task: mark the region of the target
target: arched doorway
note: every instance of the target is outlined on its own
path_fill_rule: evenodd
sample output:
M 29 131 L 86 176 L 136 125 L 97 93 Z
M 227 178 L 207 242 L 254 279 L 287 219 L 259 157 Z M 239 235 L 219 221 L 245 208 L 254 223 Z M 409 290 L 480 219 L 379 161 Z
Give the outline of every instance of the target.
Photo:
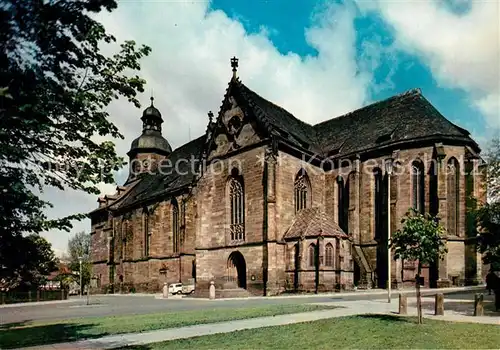
M 236 251 L 231 253 L 228 259 L 227 265 L 228 275 L 229 279 L 237 283 L 238 287 L 246 289 L 246 264 L 245 260 L 243 256 L 240 252 Z

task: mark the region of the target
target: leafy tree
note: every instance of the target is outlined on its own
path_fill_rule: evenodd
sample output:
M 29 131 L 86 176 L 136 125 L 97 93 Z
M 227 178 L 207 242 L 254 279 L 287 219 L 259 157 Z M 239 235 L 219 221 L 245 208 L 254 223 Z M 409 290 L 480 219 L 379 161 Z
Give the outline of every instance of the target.
M 82 231 L 75 234 L 68 242 L 69 266 L 72 271 L 76 272 L 80 272 L 80 257 L 82 260 L 82 282 L 81 289 L 83 290 L 84 286 L 88 285 L 90 281 L 92 270 L 92 265 L 90 259 L 90 243 L 91 245 L 90 235 Z M 80 283 L 79 278 L 76 282 Z
M 492 203 L 486 203 L 475 211 L 475 217 L 478 228 L 478 249 L 482 254 L 484 263 L 489 264 L 492 271 L 500 271 L 500 202 L 494 202 Z
M 18 287 L 23 289 L 37 287 L 45 283 L 48 275 L 52 272 L 57 270 L 58 260 L 55 256 L 50 243 L 44 238 L 36 234 L 32 234 L 27 236 L 17 236 L 12 240 L 8 242 L 11 250 L 7 260 L 8 264 L 2 266 L 2 270 L 8 269 L 8 274 L 2 274 L 3 284 L 10 288 L 14 288 Z
M 442 259 L 447 251 L 446 247 L 441 237 L 444 233 L 444 229 L 439 223 L 438 219 L 427 213 L 423 215 L 412 208 L 402 220 L 403 227 L 394 233 L 391 240 L 391 246 L 394 251 L 394 258 L 399 259 L 417 262 L 416 287 L 418 318 L 419 325 L 422 321 L 422 309 L 420 287 L 420 279 L 423 265 L 436 263 L 440 259 Z
M 500 201 L 500 137 L 496 137 L 491 140 L 485 153 L 485 157 L 487 164 L 487 177 L 486 182 L 488 199 L 493 202 L 497 202 Z
M 116 41 L 95 18 L 98 12 L 116 10 L 117 0 L 47 0 L 43 1 L 23 0 L 4 0 L 0 4 L 0 266 L 4 275 L 8 275 L 7 266 L 13 271 L 17 268 L 7 261 L 12 246 L 18 246 L 22 233 L 37 233 L 52 229 L 70 230 L 72 219 L 82 219 L 86 215 L 80 214 L 49 220 L 43 212 L 52 204 L 38 197 L 46 185 L 60 189 L 71 188 L 95 194 L 99 193 L 97 183 L 113 183 L 113 172 L 122 167 L 123 159 L 117 156 L 114 144 L 110 139 L 122 137 L 117 128 L 110 120 L 106 108 L 112 101 L 121 97 L 138 107 L 137 92 L 143 92 L 145 81 L 132 73 L 140 69 L 140 60 L 151 52 L 148 46 L 137 46 L 134 41 L 127 41 L 117 46 Z M 115 54 L 103 55 L 103 50 Z

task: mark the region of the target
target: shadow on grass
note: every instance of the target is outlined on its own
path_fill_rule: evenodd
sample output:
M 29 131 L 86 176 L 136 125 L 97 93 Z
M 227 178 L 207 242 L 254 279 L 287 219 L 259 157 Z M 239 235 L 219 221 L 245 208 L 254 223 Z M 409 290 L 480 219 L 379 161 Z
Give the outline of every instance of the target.
M 363 315 L 357 315 L 356 318 L 363 319 L 367 319 L 384 321 L 389 322 L 401 322 L 405 323 L 412 322 L 412 320 L 407 318 L 408 317 L 402 317 L 398 315 L 378 314 L 367 314 Z
M 28 325 L 30 321 L 29 320 L 25 320 L 27 321 L 9 323 L 3 324 L 0 325 L 0 330 L 8 330 L 12 328 L 14 328 L 26 326 Z
M 5 349 L 50 344 L 55 343 L 76 341 L 85 339 L 101 337 L 109 334 L 95 330 L 93 324 L 79 324 L 65 323 L 34 326 L 30 326 L 22 323 L 18 324 L 12 323 L 1 326 L 0 335 L 0 348 Z

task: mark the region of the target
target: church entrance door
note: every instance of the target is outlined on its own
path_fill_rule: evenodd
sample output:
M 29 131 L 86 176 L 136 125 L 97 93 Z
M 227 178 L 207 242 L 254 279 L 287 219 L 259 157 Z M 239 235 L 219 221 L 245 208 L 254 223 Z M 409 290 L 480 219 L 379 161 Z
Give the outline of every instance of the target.
M 243 256 L 240 252 L 236 251 L 231 253 L 228 259 L 227 267 L 228 269 L 228 274 L 230 279 L 237 282 L 238 287 L 246 289 L 246 264 L 245 260 Z

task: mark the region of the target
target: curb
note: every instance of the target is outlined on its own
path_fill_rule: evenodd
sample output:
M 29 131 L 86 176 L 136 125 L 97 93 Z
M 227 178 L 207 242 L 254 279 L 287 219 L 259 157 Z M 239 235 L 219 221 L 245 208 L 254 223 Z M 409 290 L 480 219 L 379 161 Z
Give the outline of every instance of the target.
M 226 301 L 237 300 L 248 300 L 279 299 L 311 298 L 322 298 L 326 297 L 339 298 L 352 296 L 371 295 L 375 295 L 386 296 L 388 291 L 376 289 L 378 290 L 371 290 L 350 292 L 338 293 L 301 294 L 269 296 L 256 296 L 241 298 L 230 298 L 216 299 L 189 297 L 182 297 L 182 300 Z M 485 286 L 481 285 L 477 286 L 456 287 L 440 288 L 421 288 L 421 294 L 430 294 L 441 293 L 445 294 L 481 290 L 485 290 Z M 415 293 L 415 288 L 406 288 L 399 290 L 392 290 L 392 296 L 394 297 L 400 294 L 411 294 Z
M 153 293 L 149 294 L 145 293 L 123 294 L 91 294 L 92 297 L 147 297 L 159 300 L 213 301 L 249 300 L 260 300 L 269 299 L 273 300 L 282 299 L 307 298 L 322 298 L 327 297 L 338 298 L 354 296 L 369 295 L 375 296 L 378 295 L 383 296 L 387 295 L 387 291 L 384 289 L 373 289 L 371 290 L 360 290 L 356 291 L 335 293 L 336 292 L 312 294 L 296 294 L 269 296 L 253 296 L 242 298 L 230 298 L 216 299 L 212 300 L 208 298 L 202 298 L 187 296 L 169 295 L 169 297 L 165 299 L 163 298 L 161 293 Z M 421 288 L 421 294 L 427 294 L 442 293 L 447 294 L 459 292 L 463 292 L 481 290 L 485 290 L 485 285 L 480 285 L 478 286 L 452 287 L 444 288 Z M 393 288 L 392 295 L 396 296 L 399 294 L 410 294 L 415 293 L 415 288 L 407 288 L 399 290 Z M 26 303 L 30 305 L 35 303 Z M 12 306 L 16 304 L 8 304 Z
M 72 303 L 76 303 L 80 301 L 80 299 L 67 299 L 65 300 L 56 300 L 50 301 L 32 302 L 18 303 L 6 304 L 2 304 L 0 305 L 0 309 L 3 308 L 12 308 L 16 307 L 35 306 L 46 305 L 59 304 Z M 85 300 L 87 299 L 83 299 L 81 300 Z

